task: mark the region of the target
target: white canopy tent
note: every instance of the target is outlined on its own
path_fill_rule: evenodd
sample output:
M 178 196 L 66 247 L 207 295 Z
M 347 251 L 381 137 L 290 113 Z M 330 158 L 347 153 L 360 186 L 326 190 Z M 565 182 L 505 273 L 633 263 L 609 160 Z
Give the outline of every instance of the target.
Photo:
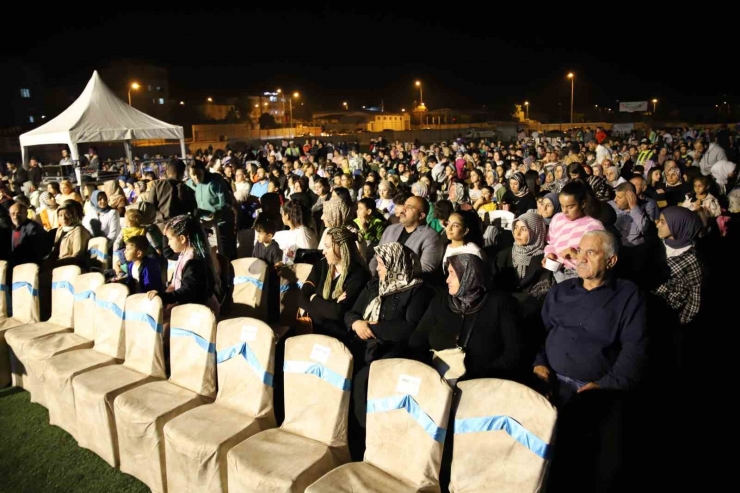
M 148 139 L 176 139 L 180 141 L 182 157 L 186 156 L 183 127 L 165 123 L 142 112 L 125 103 L 110 90 L 95 71 L 80 97 L 62 113 L 47 123 L 20 136 L 24 167 L 27 167 L 29 156 L 27 148 L 31 146 L 53 144 L 68 144 L 72 160 L 79 161 L 78 144 L 82 143 L 123 141 L 128 161 L 132 163 L 131 140 Z

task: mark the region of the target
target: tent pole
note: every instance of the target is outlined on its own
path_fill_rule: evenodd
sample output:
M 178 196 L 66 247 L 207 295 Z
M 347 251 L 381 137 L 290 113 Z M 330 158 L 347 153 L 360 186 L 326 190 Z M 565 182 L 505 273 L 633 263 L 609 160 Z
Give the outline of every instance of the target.
M 134 169 L 133 166 L 132 150 L 131 141 L 129 140 L 124 142 L 123 141 L 127 160 L 126 169 L 126 171 L 131 172 L 132 169 Z
M 186 158 L 186 150 L 185 143 L 184 139 L 180 139 L 181 154 L 181 158 L 184 162 Z

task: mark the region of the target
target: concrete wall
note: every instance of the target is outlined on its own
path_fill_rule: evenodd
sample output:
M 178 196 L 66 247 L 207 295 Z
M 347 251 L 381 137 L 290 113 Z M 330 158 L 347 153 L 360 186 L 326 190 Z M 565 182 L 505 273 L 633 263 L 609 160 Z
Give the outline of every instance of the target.
M 264 130 L 257 130 L 253 129 L 251 124 L 208 124 L 204 125 L 192 125 L 193 141 L 198 142 L 217 142 L 259 140 L 264 140 L 290 138 L 308 133 L 318 137 L 322 131 L 320 127 L 309 127 L 297 126 L 293 128 L 287 128 Z

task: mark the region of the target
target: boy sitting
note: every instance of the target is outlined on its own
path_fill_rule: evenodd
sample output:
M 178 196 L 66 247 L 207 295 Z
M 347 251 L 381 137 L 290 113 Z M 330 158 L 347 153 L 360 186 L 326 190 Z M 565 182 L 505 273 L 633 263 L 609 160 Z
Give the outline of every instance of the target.
M 150 247 L 149 241 L 145 236 L 139 235 L 127 238 L 124 253 L 128 276 L 119 275 L 117 279 L 126 284 L 129 288 L 130 294 L 134 294 L 145 293 L 153 290 L 158 291 L 162 289 L 162 277 L 159 259 L 146 255 Z

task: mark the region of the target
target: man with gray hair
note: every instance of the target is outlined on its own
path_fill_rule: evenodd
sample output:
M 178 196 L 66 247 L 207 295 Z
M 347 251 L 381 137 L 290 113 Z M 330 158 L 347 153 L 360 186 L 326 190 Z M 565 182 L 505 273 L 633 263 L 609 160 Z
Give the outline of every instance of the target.
M 592 389 L 603 388 L 626 390 L 635 387 L 642 376 L 646 355 L 646 309 L 644 296 L 633 282 L 613 278 L 613 272 L 618 260 L 619 240 L 608 231 L 591 231 L 583 235 L 578 249 L 577 266 L 578 278 L 570 279 L 557 284 L 549 291 L 542 309 L 542 317 L 547 333 L 546 341 L 534 364 L 534 374 L 547 383 L 555 404 L 562 405 L 577 393 Z

